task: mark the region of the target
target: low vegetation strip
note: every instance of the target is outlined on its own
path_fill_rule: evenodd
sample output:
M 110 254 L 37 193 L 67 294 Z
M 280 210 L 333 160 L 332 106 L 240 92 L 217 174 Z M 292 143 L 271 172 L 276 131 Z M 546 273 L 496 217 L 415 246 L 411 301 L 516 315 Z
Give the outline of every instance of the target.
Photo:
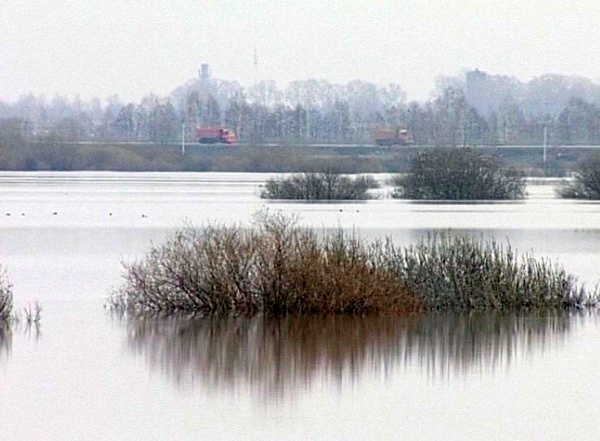
M 283 215 L 263 215 L 252 229 L 210 225 L 197 229 L 191 227 L 178 232 L 163 243 L 153 247 L 144 259 L 125 266 L 125 283 L 108 302 L 113 308 L 132 312 L 189 311 L 204 315 L 254 314 L 261 313 L 276 315 L 299 314 L 406 314 L 430 310 L 454 311 L 475 310 L 527 310 L 549 308 L 569 309 L 596 305 L 597 295 L 577 287 L 575 279 L 547 261 L 517 256 L 511 249 L 462 237 L 433 236 L 413 247 L 399 248 L 389 240 L 367 243 L 341 231 L 320 235 L 311 229 L 297 227 L 292 219 Z
M 472 148 L 437 148 L 418 153 L 412 162 L 408 174 L 394 179 L 395 190 L 394 197 L 409 199 L 450 200 L 491 200 L 520 199 L 524 197 L 525 191 L 525 182 L 522 176 L 514 170 L 506 169 L 499 158 L 483 154 Z
M 360 176 L 352 178 L 330 171 L 323 172 L 309 172 L 282 178 L 268 180 L 261 192 L 261 198 L 266 199 L 316 200 L 364 200 L 373 198 L 367 190 L 380 187 L 378 183 L 372 176 Z

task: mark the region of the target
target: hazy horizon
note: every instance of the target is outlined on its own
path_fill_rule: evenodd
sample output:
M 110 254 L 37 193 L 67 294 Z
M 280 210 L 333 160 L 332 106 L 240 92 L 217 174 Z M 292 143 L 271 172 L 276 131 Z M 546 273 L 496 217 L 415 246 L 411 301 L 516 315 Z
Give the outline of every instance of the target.
M 164 96 L 196 75 L 202 62 L 210 64 L 214 78 L 237 81 L 246 87 L 261 79 L 275 80 L 281 87 L 293 80 L 324 79 L 332 83 L 345 83 L 358 79 L 382 85 L 392 82 L 400 84 L 410 100 L 425 100 L 434 88 L 435 78 L 441 75 L 456 75 L 466 69 L 478 68 L 489 73 L 512 76 L 524 81 L 548 73 L 583 76 L 595 80 L 600 77 L 600 65 L 592 62 L 600 37 L 594 26 L 600 21 L 600 4 L 589 1 L 574 1 L 566 9 L 564 2 L 536 0 L 526 3 L 513 0 L 497 3 L 468 0 L 449 0 L 443 7 L 430 0 L 393 2 L 376 0 L 368 2 L 353 0 L 323 2 L 308 0 L 299 5 L 291 2 L 257 1 L 196 1 L 174 0 L 167 5 L 158 3 L 141 7 L 133 0 L 78 1 L 66 0 L 57 7 L 55 2 L 42 0 L 34 3 L 12 3 L 1 5 L 0 18 L 0 100 L 12 101 L 26 93 L 104 98 L 114 93 L 126 101 L 138 101 L 143 95 L 154 93 Z M 254 49 L 259 57 L 255 70 Z

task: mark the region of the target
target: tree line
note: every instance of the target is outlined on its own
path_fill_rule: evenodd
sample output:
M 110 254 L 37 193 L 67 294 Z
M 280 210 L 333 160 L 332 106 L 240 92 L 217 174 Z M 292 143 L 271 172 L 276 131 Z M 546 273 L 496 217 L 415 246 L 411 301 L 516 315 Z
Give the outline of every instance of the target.
M 101 101 L 96 97 L 87 101 L 56 96 L 49 101 L 42 96 L 26 95 L 11 103 L 0 102 L 0 139 L 18 131 L 19 138 L 29 140 L 59 139 L 70 141 L 89 141 L 150 142 L 158 145 L 179 142 L 184 135 L 187 141 L 194 141 L 195 127 L 199 125 L 224 125 L 234 130 L 241 142 L 256 143 L 270 142 L 283 144 L 314 143 L 346 143 L 371 144 L 373 132 L 380 128 L 407 128 L 415 145 L 452 146 L 542 144 L 545 140 L 551 144 L 600 144 L 600 86 L 582 78 L 546 75 L 525 83 L 506 77 L 488 75 L 474 71 L 463 77 L 439 78 L 432 98 L 424 102 L 408 101 L 400 85 L 391 84 L 384 87 L 358 80 L 341 85 L 316 80 L 296 81 L 281 89 L 272 81 L 262 81 L 247 89 L 233 81 L 211 80 L 209 84 L 194 79 L 176 89 L 168 98 L 150 94 L 136 102 L 123 102 L 116 95 Z

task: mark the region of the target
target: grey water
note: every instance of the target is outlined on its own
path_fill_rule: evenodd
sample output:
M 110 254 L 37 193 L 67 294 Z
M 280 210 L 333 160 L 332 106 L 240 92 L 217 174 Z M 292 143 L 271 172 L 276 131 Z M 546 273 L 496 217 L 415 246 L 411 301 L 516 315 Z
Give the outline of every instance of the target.
M 40 328 L 19 326 L 0 332 L 0 435 L 2 439 L 29 440 L 344 439 L 593 439 L 600 436 L 600 322 L 594 313 L 539 315 L 434 315 L 404 319 L 379 318 L 261 319 L 188 319 L 162 318 L 135 320 L 116 315 L 103 307 L 106 297 L 121 283 L 122 263 L 141 258 L 148 249 L 178 228 L 209 222 L 250 225 L 259 210 L 280 211 L 297 217 L 300 224 L 325 229 L 344 228 L 370 240 L 387 236 L 400 244 L 411 244 L 433 231 L 446 231 L 509 243 L 516 250 L 560 263 L 589 287 L 600 282 L 600 203 L 559 200 L 553 195 L 556 183 L 541 181 L 528 186 L 528 197 L 521 202 L 461 204 L 400 201 L 387 198 L 390 188 L 383 186 L 379 200 L 351 203 L 312 203 L 270 202 L 259 199 L 260 184 L 273 175 L 224 173 L 32 173 L 0 172 L 0 260 L 13 284 L 17 308 L 39 300 L 43 308 Z

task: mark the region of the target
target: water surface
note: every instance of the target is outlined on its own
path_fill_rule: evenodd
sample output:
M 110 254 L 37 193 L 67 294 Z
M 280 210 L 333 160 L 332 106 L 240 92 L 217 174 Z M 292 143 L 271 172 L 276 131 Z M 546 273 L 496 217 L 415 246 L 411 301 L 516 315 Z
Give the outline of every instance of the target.
M 337 318 L 270 320 L 180 320 L 164 318 L 133 320 L 112 315 L 103 308 L 105 298 L 120 282 L 121 262 L 140 258 L 150 245 L 186 223 L 199 224 L 209 221 L 250 225 L 257 210 L 265 209 L 299 215 L 299 223 L 325 229 L 341 227 L 367 238 L 390 236 L 400 244 L 412 244 L 431 231 L 443 230 L 511 243 L 514 248 L 558 261 L 587 284 L 598 283 L 600 272 L 600 204 L 554 199 L 552 184 L 530 186 L 528 199 L 518 202 L 469 204 L 423 203 L 385 199 L 356 203 L 296 203 L 259 200 L 259 185 L 273 175 L 220 173 L 0 173 L 0 256 L 15 287 L 18 306 L 40 299 L 44 307 L 40 330 L 19 328 L 0 331 L 0 431 L 4 439 L 327 439 L 589 439 L 600 437 L 597 402 L 600 391 L 600 326 L 595 315 L 429 316 L 409 319 Z

